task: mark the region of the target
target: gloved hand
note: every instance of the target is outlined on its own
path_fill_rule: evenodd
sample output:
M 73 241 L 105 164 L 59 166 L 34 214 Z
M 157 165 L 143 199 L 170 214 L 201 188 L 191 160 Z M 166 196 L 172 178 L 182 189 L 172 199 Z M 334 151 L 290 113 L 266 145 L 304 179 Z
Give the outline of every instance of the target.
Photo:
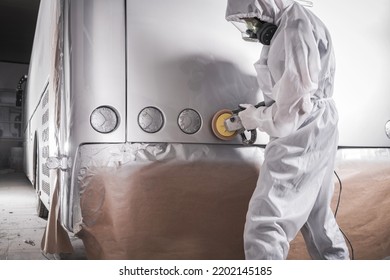
M 239 112 L 238 115 L 244 128 L 247 130 L 252 130 L 257 128 L 258 126 L 258 119 L 256 116 L 256 112 L 257 108 L 253 105 L 249 104 L 240 104 L 239 106 L 245 110 Z

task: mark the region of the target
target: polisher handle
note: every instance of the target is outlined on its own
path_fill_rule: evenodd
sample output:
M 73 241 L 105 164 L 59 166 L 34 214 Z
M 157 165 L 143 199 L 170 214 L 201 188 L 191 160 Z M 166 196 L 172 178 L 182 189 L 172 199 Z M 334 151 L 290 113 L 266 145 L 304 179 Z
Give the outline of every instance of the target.
M 242 139 L 243 144 L 246 145 L 251 145 L 255 143 L 257 138 L 257 133 L 256 129 L 252 130 L 249 130 L 249 131 L 251 134 L 250 140 L 249 138 L 248 140 L 245 134 L 245 132 L 243 132 L 240 134 Z

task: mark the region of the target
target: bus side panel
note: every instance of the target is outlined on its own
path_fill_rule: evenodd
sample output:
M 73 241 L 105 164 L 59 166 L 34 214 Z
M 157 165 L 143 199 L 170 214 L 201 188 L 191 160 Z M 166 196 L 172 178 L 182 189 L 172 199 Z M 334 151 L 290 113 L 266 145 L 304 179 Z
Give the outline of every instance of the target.
M 126 78 L 125 1 L 113 1 L 99 0 L 89 1 L 79 0 L 75 1 L 69 0 L 69 16 L 67 26 L 69 30 L 65 36 L 65 45 L 69 50 L 69 56 L 64 59 L 69 62 L 69 71 L 66 77 L 68 84 L 70 113 L 68 123 L 70 134 L 69 147 L 73 153 L 81 143 L 90 142 L 124 142 L 126 130 Z M 115 109 L 119 117 L 119 125 L 112 133 L 100 133 L 93 129 L 90 122 L 91 113 L 100 106 L 107 106 Z
M 25 97 L 24 108 L 25 112 L 24 116 L 25 118 L 24 123 L 26 124 L 25 131 L 25 173 L 32 182 L 34 181 L 35 148 L 37 144 L 35 138 L 35 134 L 40 124 L 38 115 L 41 115 L 42 109 L 39 105 L 47 86 L 50 68 L 50 53 L 51 47 L 49 42 L 51 41 L 51 0 L 42 0 L 40 5 L 32 51 Z
M 258 44 L 245 42 L 236 28 L 225 19 L 226 0 L 198 0 L 194 1 L 168 0 L 163 1 L 157 0 L 141 1 L 127 0 L 127 32 L 128 102 L 128 142 L 161 142 L 223 144 L 241 143 L 240 136 L 229 142 L 220 140 L 213 135 L 210 127 L 213 114 L 222 109 L 235 109 L 242 103 L 256 104 L 262 100 L 253 63 L 258 60 L 262 46 Z M 181 114 L 186 109 L 193 109 L 200 115 L 201 127 L 194 133 L 186 133 L 180 129 L 180 125 L 185 127 L 187 123 L 197 122 L 196 117 L 192 119 Z M 140 128 L 150 123 L 158 125 L 158 118 L 143 110 L 147 107 L 154 107 L 161 111 L 164 121 L 162 126 L 155 134 Z M 258 144 L 268 143 L 268 136 L 258 132 Z
M 73 231 L 73 220 L 74 212 L 78 212 L 77 202 L 78 196 L 74 190 L 77 180 L 77 152 L 80 145 L 84 143 L 122 143 L 126 141 L 126 48 L 125 1 L 118 1 L 96 0 L 92 1 L 76 0 L 64 0 L 63 15 L 63 79 L 60 105 L 59 128 L 59 146 L 60 154 L 66 156 L 69 160 L 70 169 L 61 173 L 61 195 L 60 199 L 61 209 L 61 224 L 70 231 Z M 107 133 L 100 133 L 91 126 L 91 114 L 97 107 L 106 106 L 114 109 L 119 117 L 119 123 L 114 131 Z

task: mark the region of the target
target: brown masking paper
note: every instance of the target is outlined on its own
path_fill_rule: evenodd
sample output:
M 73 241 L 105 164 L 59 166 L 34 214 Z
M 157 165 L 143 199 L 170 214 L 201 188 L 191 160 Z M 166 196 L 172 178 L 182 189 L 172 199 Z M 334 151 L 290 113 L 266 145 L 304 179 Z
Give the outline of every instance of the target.
M 90 181 L 81 197 L 81 205 L 83 220 L 82 229 L 78 235 L 85 243 L 88 259 L 244 259 L 242 240 L 247 204 L 254 189 L 258 174 L 257 168 L 253 166 L 215 162 L 173 163 L 160 162 L 143 167 L 129 176 L 125 167 L 115 170 L 109 168 L 100 170 Z
M 204 149 L 204 153 L 180 153 L 185 160 L 177 160 L 179 148 L 169 147 L 161 154 L 145 153 L 150 148 L 137 150 L 132 156 L 132 160 L 127 162 L 112 160 L 120 154 L 111 152 L 111 162 L 104 167 L 96 158 L 100 153 L 97 148 L 91 153 L 93 160 L 82 164 L 83 168 L 80 184 L 80 207 L 81 219 L 76 226 L 78 236 L 83 240 L 88 259 L 244 259 L 242 236 L 248 203 L 255 187 L 261 163 L 254 160 L 243 161 L 243 157 L 228 161 L 229 156 L 217 161 L 227 151 L 223 150 L 216 153 L 212 150 Z M 339 151 L 336 170 L 342 182 L 342 192 L 337 218 L 340 227 L 352 243 L 355 259 L 374 260 L 390 256 L 390 217 L 387 213 L 390 209 L 390 160 L 387 149 L 382 150 Z M 302 237 L 299 233 L 297 238 L 292 242 L 288 259 L 310 259 Z M 335 192 L 332 206 L 335 211 L 340 188 L 335 176 Z M 255 158 L 261 154 L 256 152 L 246 154 Z M 205 153 L 214 160 L 204 160 Z M 176 151 L 175 158 L 170 155 L 171 151 Z M 138 156 L 142 150 L 142 161 Z M 103 160 L 109 161 L 107 157 L 102 156 Z
M 336 218 L 341 229 L 351 242 L 355 259 L 360 260 L 380 260 L 390 256 L 390 159 L 387 154 L 384 156 L 373 151 L 362 150 L 360 156 L 352 158 L 344 157 L 339 160 L 336 170 L 342 182 L 342 191 L 340 204 Z M 289 259 L 310 259 L 305 247 L 303 237 L 299 234 L 292 244 Z M 335 189 L 335 193 L 332 204 L 332 209 L 336 209 L 340 187 L 336 179 Z M 356 154 L 356 152 L 351 151 L 347 151 L 346 154 Z

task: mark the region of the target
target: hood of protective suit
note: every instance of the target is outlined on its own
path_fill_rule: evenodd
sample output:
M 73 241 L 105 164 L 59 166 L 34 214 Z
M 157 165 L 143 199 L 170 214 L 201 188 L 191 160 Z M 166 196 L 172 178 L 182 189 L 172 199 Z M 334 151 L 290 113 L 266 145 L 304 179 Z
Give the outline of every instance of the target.
M 255 17 L 260 19 L 260 20 L 278 25 L 282 14 L 289 6 L 293 4 L 294 0 L 228 0 L 226 14 L 226 19 L 229 21 L 235 21 L 242 22 L 241 18 L 251 18 Z

